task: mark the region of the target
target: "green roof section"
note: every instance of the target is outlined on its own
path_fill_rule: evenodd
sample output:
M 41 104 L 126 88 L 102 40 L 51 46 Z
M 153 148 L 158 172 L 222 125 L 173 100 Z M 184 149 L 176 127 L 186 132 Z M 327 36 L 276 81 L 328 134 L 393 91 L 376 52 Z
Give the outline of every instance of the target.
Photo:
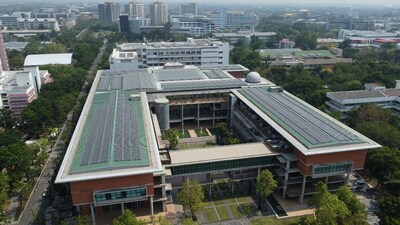
M 99 171 L 135 167 L 144 167 L 150 165 L 146 134 L 140 97 L 137 94 L 134 98 L 130 95 L 135 94 L 131 91 L 112 90 L 110 91 L 96 92 L 93 98 L 87 119 L 84 125 L 77 149 L 70 169 L 69 174 L 76 174 L 94 171 Z
M 237 91 L 241 94 L 282 128 L 309 149 L 338 146 L 343 145 L 364 143 L 365 141 L 349 130 L 348 130 L 331 120 L 320 114 L 317 110 L 303 102 L 282 91 L 272 90 L 267 87 L 259 87 L 257 88 L 248 88 Z

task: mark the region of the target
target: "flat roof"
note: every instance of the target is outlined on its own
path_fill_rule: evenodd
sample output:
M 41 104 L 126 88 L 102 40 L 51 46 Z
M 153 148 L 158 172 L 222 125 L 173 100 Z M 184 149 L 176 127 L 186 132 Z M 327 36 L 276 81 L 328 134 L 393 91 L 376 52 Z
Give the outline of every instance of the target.
M 256 87 L 254 88 L 246 88 L 233 91 L 240 99 L 250 107 L 276 130 L 287 140 L 306 155 L 355 150 L 360 150 L 380 147 L 380 145 L 362 135 L 303 101 L 285 91 L 274 90 L 268 87 Z
M 20 51 L 26 47 L 29 43 L 30 42 L 4 42 L 4 48 L 10 50 L 15 50 Z
M 156 142 L 148 104 L 146 94 L 142 92 L 127 90 L 123 90 L 122 85 L 110 85 L 106 90 L 101 81 L 110 77 L 104 77 L 102 71 L 98 71 L 94 82 L 75 130 L 66 154 L 56 179 L 56 183 L 60 183 L 125 176 L 157 172 L 162 171 L 161 163 Z
M 28 55 L 25 59 L 24 66 L 37 66 L 44 65 L 57 64 L 61 64 L 68 65 L 72 63 L 72 54 L 74 53 L 58 53 L 56 54 L 40 54 Z
M 247 72 L 250 70 L 245 67 L 239 64 L 231 64 L 229 65 L 221 65 L 203 66 L 198 66 L 199 69 L 204 70 L 222 70 L 230 72 L 235 72 L 233 71 L 242 72 Z
M 171 151 L 169 152 L 171 160 L 171 167 L 173 166 L 188 165 L 202 163 L 240 159 L 247 158 L 252 158 L 266 156 L 276 154 L 271 151 L 267 146 L 260 142 L 255 143 L 241 144 L 233 145 L 219 146 L 215 147 L 194 149 L 182 150 Z

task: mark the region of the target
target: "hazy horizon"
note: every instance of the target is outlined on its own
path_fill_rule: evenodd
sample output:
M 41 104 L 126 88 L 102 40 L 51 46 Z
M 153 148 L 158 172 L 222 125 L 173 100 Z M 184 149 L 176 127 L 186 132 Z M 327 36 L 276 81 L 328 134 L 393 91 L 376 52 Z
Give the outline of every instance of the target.
M 242 5 L 251 6 L 252 3 L 254 7 L 261 6 L 324 6 L 335 6 L 339 7 L 344 6 L 356 6 L 360 7 L 371 6 L 383 6 L 381 7 L 390 6 L 396 7 L 400 6 L 400 1 L 396 0 L 383 0 L 379 1 L 365 0 L 337 0 L 333 2 L 332 1 L 310 0 L 295 1 L 291 0 L 281 0 L 278 2 L 274 0 L 258 0 L 236 1 L 222 0 L 218 1 L 210 0 L 204 0 L 200 1 L 192 0 L 163 0 L 163 2 L 174 4 L 186 2 L 195 2 L 201 6 L 224 5 Z M 82 1 L 76 0 L 21 0 L 16 3 L 12 3 L 8 0 L 0 0 L 0 4 L 5 5 L 12 5 L 28 3 L 28 4 L 43 3 L 51 3 L 58 4 L 62 3 L 66 4 L 79 3 L 99 3 L 105 1 L 97 0 L 86 0 Z M 136 1 L 148 4 L 156 0 L 134 0 Z M 130 0 L 123 1 L 119 0 L 107 0 L 113 2 L 126 3 L 130 1 Z

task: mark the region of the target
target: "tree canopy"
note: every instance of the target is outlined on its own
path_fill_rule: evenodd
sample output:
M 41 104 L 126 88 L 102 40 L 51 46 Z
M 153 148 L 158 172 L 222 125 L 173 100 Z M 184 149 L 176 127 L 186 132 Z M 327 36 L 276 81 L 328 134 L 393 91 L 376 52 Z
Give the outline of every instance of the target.
M 125 209 L 123 214 L 114 220 L 112 224 L 115 225 L 143 225 L 147 224 L 145 222 L 138 219 L 137 218 L 135 214 L 130 210 L 129 209 Z
M 186 210 L 190 210 L 193 219 L 195 219 L 195 217 L 196 213 L 204 207 L 203 200 L 204 202 L 204 193 L 203 188 L 200 183 L 196 180 L 186 180 L 184 183 L 182 188 L 178 194 L 178 199 L 181 203 L 182 204 L 184 209 Z

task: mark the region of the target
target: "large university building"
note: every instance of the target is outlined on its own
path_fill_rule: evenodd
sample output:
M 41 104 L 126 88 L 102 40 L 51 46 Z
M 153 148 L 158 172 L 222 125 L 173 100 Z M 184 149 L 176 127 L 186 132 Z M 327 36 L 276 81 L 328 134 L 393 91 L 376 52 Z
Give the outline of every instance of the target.
M 162 66 L 166 63 L 171 62 L 178 62 L 187 65 L 203 66 L 226 65 L 229 63 L 229 44 L 225 42 L 217 41 L 206 39 L 196 39 L 188 38 L 187 42 L 162 42 L 140 43 L 124 43 L 117 46 L 117 47 L 110 56 L 109 61 L 111 70 L 132 70 L 146 68 L 154 66 Z
M 68 183 L 73 204 L 80 213 L 90 215 L 94 224 L 97 217 L 112 211 L 120 212 L 128 208 L 136 212 L 145 210 L 152 215 L 156 212 L 166 211 L 168 204 L 172 202 L 171 192 L 181 187 L 185 179 L 198 179 L 209 191 L 213 182 L 218 179 L 227 179 L 232 183 L 254 179 L 262 169 L 268 168 L 274 172 L 279 182 L 279 191 L 282 196 L 288 198 L 297 198 L 301 204 L 305 196 L 314 194 L 317 181 L 326 182 L 330 191 L 337 190 L 339 186 L 347 184 L 349 172 L 363 168 L 367 150 L 381 147 L 376 143 L 261 77 L 258 73 L 252 72 L 245 76 L 247 69 L 239 65 L 192 66 L 168 63 L 161 67 L 151 67 L 134 71 L 110 70 L 98 71 L 56 179 L 56 183 Z M 173 151 L 168 149 L 168 141 L 163 139 L 163 132 L 171 127 L 185 130 L 214 126 L 219 122 L 225 122 L 243 144 Z

